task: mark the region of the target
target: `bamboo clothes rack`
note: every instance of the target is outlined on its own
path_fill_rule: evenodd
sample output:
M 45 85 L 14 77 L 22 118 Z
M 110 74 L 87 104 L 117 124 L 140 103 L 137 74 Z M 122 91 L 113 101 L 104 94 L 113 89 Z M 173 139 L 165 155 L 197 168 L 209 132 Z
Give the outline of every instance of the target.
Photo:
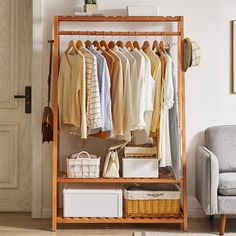
M 56 231 L 57 227 L 57 224 L 62 223 L 176 223 L 183 224 L 183 230 L 187 231 L 188 227 L 187 218 L 187 201 L 186 178 L 186 137 L 185 114 L 185 75 L 182 62 L 183 56 L 184 23 L 184 16 L 166 17 L 159 16 L 157 17 L 136 17 L 130 16 L 120 17 L 122 16 L 115 17 L 111 16 L 107 17 L 77 16 L 55 16 L 54 19 L 54 103 L 53 107 L 54 113 L 53 160 L 52 187 L 52 231 Z M 178 107 L 179 127 L 181 131 L 182 159 L 182 169 L 183 177 L 179 180 L 168 174 L 164 173 L 160 173 L 160 178 L 130 178 L 108 179 L 104 178 L 92 179 L 79 179 L 67 178 L 65 173 L 60 170 L 59 161 L 59 137 L 58 122 L 58 82 L 59 64 L 60 42 L 60 37 L 64 35 L 87 35 L 116 36 L 176 36 L 178 40 Z M 182 192 L 182 204 L 181 213 L 178 218 L 147 218 L 143 217 L 133 218 L 80 218 L 69 218 L 63 217 L 63 210 L 58 208 L 59 206 L 59 185 L 62 183 L 85 183 L 89 184 L 94 183 L 113 183 L 117 185 L 131 183 L 171 183 L 180 185 Z M 148 31 L 142 32 L 124 32 L 102 31 L 61 31 L 61 22 L 135 22 L 174 23 L 178 23 L 177 31 L 152 32 Z

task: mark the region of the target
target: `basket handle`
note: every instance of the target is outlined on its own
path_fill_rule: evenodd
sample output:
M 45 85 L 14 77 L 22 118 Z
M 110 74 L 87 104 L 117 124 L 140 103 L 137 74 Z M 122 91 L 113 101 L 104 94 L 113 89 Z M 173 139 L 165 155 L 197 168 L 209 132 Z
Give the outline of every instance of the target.
M 79 152 L 76 159 L 79 159 L 81 154 L 86 154 L 88 159 L 90 159 L 90 154 L 89 153 L 85 151 L 81 151 L 80 154 Z

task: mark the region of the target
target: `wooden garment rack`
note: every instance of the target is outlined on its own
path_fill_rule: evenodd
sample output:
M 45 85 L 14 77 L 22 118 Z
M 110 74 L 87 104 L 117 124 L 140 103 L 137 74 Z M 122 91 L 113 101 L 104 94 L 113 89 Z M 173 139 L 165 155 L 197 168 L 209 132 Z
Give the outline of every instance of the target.
M 53 108 L 54 114 L 53 155 L 52 191 L 52 231 L 56 231 L 57 227 L 57 224 L 62 223 L 176 223 L 183 224 L 183 230 L 188 231 L 187 214 L 187 200 L 186 177 L 186 137 L 185 114 L 185 75 L 182 62 L 183 56 L 184 23 L 184 16 L 166 17 L 161 16 L 155 17 L 139 17 L 127 16 L 123 17 L 119 16 L 115 17 L 111 16 L 107 17 L 103 16 L 99 17 L 85 16 L 55 16 L 54 19 L 54 103 Z M 59 162 L 59 145 L 58 114 L 58 82 L 59 64 L 60 42 L 60 37 L 64 35 L 100 35 L 107 36 L 111 35 L 116 36 L 175 36 L 178 40 L 178 107 L 179 127 L 181 131 L 182 159 L 182 178 L 179 180 L 168 174 L 160 173 L 160 178 L 130 178 L 108 179 L 105 178 L 89 179 L 67 178 L 64 172 L 60 171 Z M 180 185 L 182 192 L 182 204 L 181 213 L 178 218 L 149 218 L 145 217 L 117 218 L 69 218 L 63 217 L 63 209 L 58 209 L 59 187 L 60 183 L 114 183 L 118 185 L 126 183 L 172 183 Z M 178 27 L 176 32 L 169 31 L 159 32 L 149 32 L 151 31 L 141 32 L 87 31 L 60 31 L 60 22 L 134 22 L 177 23 Z

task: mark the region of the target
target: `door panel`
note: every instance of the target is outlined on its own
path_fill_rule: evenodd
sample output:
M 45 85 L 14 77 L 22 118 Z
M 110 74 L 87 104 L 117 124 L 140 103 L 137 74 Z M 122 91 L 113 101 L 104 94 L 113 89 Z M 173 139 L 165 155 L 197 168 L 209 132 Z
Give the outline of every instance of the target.
M 25 103 L 24 99 L 15 100 L 13 95 L 20 94 L 24 94 L 25 90 L 25 86 L 31 86 L 32 33 L 32 0 L 0 0 L 0 79 L 0 211 L 31 211 L 31 114 L 25 114 Z

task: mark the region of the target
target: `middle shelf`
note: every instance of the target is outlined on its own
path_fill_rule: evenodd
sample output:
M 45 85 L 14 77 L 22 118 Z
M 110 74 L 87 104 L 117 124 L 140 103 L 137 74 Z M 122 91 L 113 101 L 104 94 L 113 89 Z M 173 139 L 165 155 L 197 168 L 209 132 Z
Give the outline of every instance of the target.
M 123 177 L 117 178 L 101 178 L 103 177 L 97 178 L 67 178 L 66 172 L 62 171 L 60 171 L 59 173 L 58 171 L 57 182 L 60 183 L 167 183 L 182 184 L 182 179 L 175 179 L 171 173 L 167 172 L 160 172 L 159 174 L 159 178 L 121 178 Z

